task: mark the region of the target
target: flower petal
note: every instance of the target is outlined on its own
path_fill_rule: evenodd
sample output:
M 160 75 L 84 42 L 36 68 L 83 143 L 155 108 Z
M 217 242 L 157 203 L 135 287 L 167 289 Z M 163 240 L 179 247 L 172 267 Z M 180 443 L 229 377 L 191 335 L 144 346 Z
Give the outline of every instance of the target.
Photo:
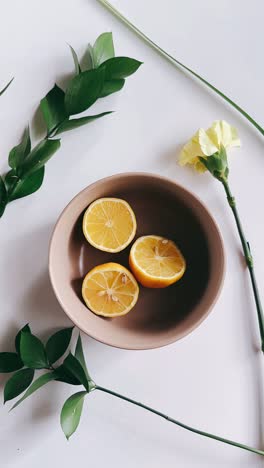
M 203 156 L 203 154 L 200 146 L 198 140 L 198 135 L 199 131 L 197 131 L 195 135 L 192 138 L 183 148 L 180 154 L 179 160 L 179 164 L 183 166 L 183 165 L 188 164 L 195 164 L 195 160 L 196 160 L 198 156 Z
M 240 146 L 240 141 L 238 137 L 237 130 L 226 122 L 227 121 L 221 120 L 223 121 L 215 121 L 212 125 L 206 132 L 209 138 L 214 142 L 218 149 L 222 146 L 226 147 L 225 148 L 237 146 Z
M 210 137 L 212 136 L 209 134 L 208 133 L 208 129 L 206 132 L 202 127 L 198 132 L 198 139 L 202 152 L 201 156 L 210 156 L 218 151 L 219 147 L 217 145 L 216 147 L 215 139 Z
M 195 170 L 200 173 L 203 173 L 207 171 L 207 169 L 201 161 L 197 158 L 197 160 L 194 166 Z

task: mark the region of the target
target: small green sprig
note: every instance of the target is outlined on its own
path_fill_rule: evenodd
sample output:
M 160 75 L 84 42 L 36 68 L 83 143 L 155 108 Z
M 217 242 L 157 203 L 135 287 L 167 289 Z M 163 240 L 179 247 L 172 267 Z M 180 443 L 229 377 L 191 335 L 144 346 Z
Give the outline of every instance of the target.
M 11 409 L 15 408 L 36 391 L 51 381 L 57 381 L 76 386 L 83 386 L 82 390 L 72 394 L 65 402 L 60 413 L 60 421 L 62 429 L 68 440 L 76 430 L 80 421 L 85 397 L 93 391 L 99 391 L 140 407 L 184 429 L 202 436 L 264 456 L 264 451 L 253 448 L 248 446 L 192 427 L 172 418 L 157 410 L 114 391 L 96 384 L 91 377 L 87 368 L 83 351 L 81 337 L 79 333 L 74 353 L 68 352 L 62 363 L 58 363 L 59 359 L 63 358 L 69 347 L 72 337 L 73 327 L 63 329 L 58 331 L 49 338 L 46 344 L 42 343 L 37 337 L 33 335 L 28 323 L 18 333 L 15 338 L 15 346 L 16 352 L 0 352 L 0 373 L 14 373 L 5 384 L 4 391 L 4 403 L 17 397 L 26 391 L 16 402 Z M 46 371 L 33 381 L 35 373 L 41 370 Z
M 29 128 L 26 128 L 21 142 L 10 151 L 8 161 L 10 169 L 2 178 L 0 175 L 0 217 L 2 216 L 8 203 L 36 192 L 42 185 L 45 172 L 45 165 L 48 161 L 60 147 L 61 143 L 57 136 L 65 132 L 85 125 L 112 112 L 108 111 L 98 114 L 79 117 L 73 117 L 87 110 L 99 99 L 121 90 L 125 83 L 126 78 L 136 72 L 142 62 L 126 57 L 116 57 L 111 33 L 103 33 L 97 39 L 93 46 L 89 45 L 88 50 L 91 66 L 88 70 L 82 68 L 75 50 L 70 46 L 75 66 L 75 76 L 69 81 L 65 91 L 56 84 L 41 101 L 40 107 L 47 129 L 47 135 L 32 150 Z

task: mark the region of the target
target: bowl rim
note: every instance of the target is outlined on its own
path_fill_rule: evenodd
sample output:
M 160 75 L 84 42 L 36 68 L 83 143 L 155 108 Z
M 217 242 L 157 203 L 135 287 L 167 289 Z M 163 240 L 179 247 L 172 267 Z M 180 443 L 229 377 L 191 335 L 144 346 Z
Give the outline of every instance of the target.
M 56 222 L 50 238 L 48 258 L 48 265 L 49 275 L 53 291 L 61 307 L 64 312 L 79 330 L 83 331 L 87 335 L 99 342 L 116 348 L 130 350 L 143 350 L 154 349 L 166 346 L 180 340 L 188 335 L 197 328 L 198 328 L 211 312 L 219 297 L 223 287 L 226 271 L 226 256 L 223 238 L 217 223 L 213 216 L 209 211 L 204 202 L 195 194 L 191 191 L 172 179 L 158 174 L 141 171 L 135 172 L 122 172 L 98 179 L 87 186 L 75 195 L 65 207 L 59 216 Z M 63 300 L 60 293 L 57 288 L 54 276 L 54 264 L 53 257 L 57 231 L 66 213 L 76 202 L 85 193 L 100 185 L 123 178 L 136 178 L 145 178 L 160 181 L 177 187 L 184 194 L 188 197 L 193 198 L 204 211 L 213 226 L 218 237 L 218 241 L 220 249 L 220 268 L 218 271 L 218 278 L 217 283 L 214 287 L 214 293 L 208 298 L 208 288 L 206 288 L 204 295 L 199 304 L 204 306 L 204 311 L 198 319 L 193 323 L 187 326 L 178 336 L 158 341 L 150 345 L 128 345 L 105 339 L 101 338 L 99 333 L 88 331 L 75 318 Z

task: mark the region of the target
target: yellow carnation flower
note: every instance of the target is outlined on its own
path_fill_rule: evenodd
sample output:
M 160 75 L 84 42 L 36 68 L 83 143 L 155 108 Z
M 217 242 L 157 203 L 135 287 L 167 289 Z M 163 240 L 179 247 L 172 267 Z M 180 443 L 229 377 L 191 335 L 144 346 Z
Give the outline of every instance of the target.
M 180 154 L 179 162 L 181 166 L 188 164 L 193 165 L 198 172 L 205 172 L 207 169 L 200 158 L 207 158 L 219 152 L 224 148 L 225 149 L 236 146 L 240 146 L 240 141 L 238 137 L 237 130 L 226 122 L 222 120 L 223 121 L 215 121 L 209 129 L 205 130 L 201 127 L 183 148 Z

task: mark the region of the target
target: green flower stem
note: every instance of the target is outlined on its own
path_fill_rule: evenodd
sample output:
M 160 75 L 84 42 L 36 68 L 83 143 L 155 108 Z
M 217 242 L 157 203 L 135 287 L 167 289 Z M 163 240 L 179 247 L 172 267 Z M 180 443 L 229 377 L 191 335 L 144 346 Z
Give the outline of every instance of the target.
M 140 407 L 159 416 L 176 425 L 189 431 L 208 438 L 216 440 L 220 442 L 240 448 L 257 454 L 263 456 L 264 456 L 264 451 L 253 448 L 243 444 L 238 443 L 234 441 L 227 439 L 196 429 L 170 417 L 165 414 L 158 411 L 146 405 L 129 398 L 106 388 L 100 386 L 96 386 L 95 389 L 111 395 L 128 402 Z
M 232 194 L 228 183 L 227 179 L 223 179 L 219 181 L 221 181 L 223 185 L 227 198 L 229 204 L 233 213 L 238 231 L 246 261 L 248 267 L 252 285 L 253 291 L 256 307 L 258 318 L 259 329 L 261 338 L 261 349 L 264 354 L 264 326 L 263 311 L 256 279 L 254 269 L 253 258 L 251 253 L 249 244 L 246 239 L 243 230 L 237 209 L 235 199 Z
M 6 91 L 11 84 L 14 79 L 14 76 L 7 84 L 0 92 L 0 96 Z
M 220 96 L 238 111 L 264 136 L 264 129 L 244 110 L 237 104 L 227 96 L 206 80 L 201 76 L 185 65 L 172 56 L 154 42 L 134 25 L 125 17 L 112 5 L 106 0 L 97 0 L 102 4 L 142 39 L 151 47 L 170 62 L 175 65 L 179 66 L 194 76 L 204 84 Z

